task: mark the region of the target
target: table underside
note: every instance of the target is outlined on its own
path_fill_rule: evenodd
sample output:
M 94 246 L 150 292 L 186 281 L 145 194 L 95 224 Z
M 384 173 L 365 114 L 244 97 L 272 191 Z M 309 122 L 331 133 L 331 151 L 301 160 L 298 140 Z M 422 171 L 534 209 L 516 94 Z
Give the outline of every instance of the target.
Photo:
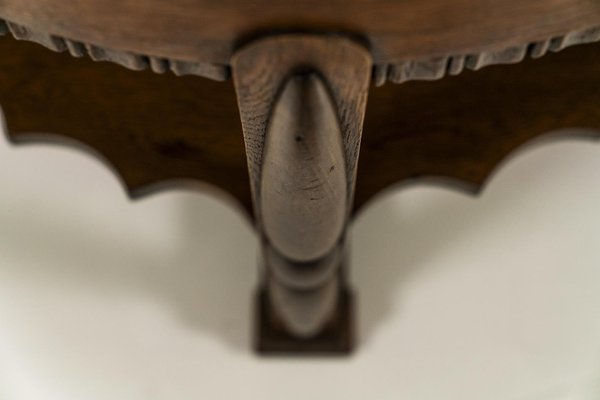
M 0 54 L 11 54 L 0 58 L 0 99 L 10 139 L 18 143 L 42 140 L 81 145 L 97 154 L 113 168 L 133 198 L 163 187 L 206 183 L 232 196 L 251 214 L 251 199 L 243 140 L 232 82 L 219 82 L 197 77 L 179 77 L 127 70 L 111 63 L 98 63 L 51 52 L 36 44 L 5 38 L 0 39 Z M 595 85 L 600 67 L 600 44 L 589 44 L 574 47 L 536 60 L 527 60 L 515 65 L 493 66 L 432 82 L 415 82 L 371 88 L 365 118 L 354 207 L 357 211 L 381 190 L 420 179 L 442 183 L 477 193 L 500 163 L 515 149 L 541 135 L 552 136 L 565 127 L 600 129 L 600 86 Z
M 503 47 L 494 41 L 478 53 L 459 52 L 398 61 L 377 46 L 376 31 L 365 30 L 365 37 L 334 31 L 275 31 L 232 46 L 233 56 L 221 65 L 199 60 L 211 42 L 204 40 L 190 61 L 138 54 L 115 47 L 106 48 L 57 36 L 52 32 L 0 20 L 0 29 L 16 38 L 37 42 L 59 52 L 51 52 L 36 44 L 18 42 L 7 36 L 0 43 L 0 72 L 0 98 L 9 139 L 17 143 L 44 141 L 68 143 L 93 151 L 113 169 L 132 198 L 173 185 L 209 185 L 234 199 L 253 217 L 262 250 L 263 277 L 257 304 L 257 348 L 264 352 L 348 352 L 352 347 L 352 295 L 346 280 L 347 231 L 352 215 L 382 190 L 422 178 L 478 193 L 501 162 L 514 150 L 536 138 L 561 134 L 582 137 L 600 137 L 600 88 L 594 84 L 600 65 L 600 44 L 569 46 L 600 40 L 600 28 L 583 26 L 580 18 L 577 29 L 535 41 L 506 42 Z M 394 33 L 392 44 L 408 38 Z M 403 85 L 383 85 L 387 79 Z M 525 40 L 512 34 L 510 40 Z

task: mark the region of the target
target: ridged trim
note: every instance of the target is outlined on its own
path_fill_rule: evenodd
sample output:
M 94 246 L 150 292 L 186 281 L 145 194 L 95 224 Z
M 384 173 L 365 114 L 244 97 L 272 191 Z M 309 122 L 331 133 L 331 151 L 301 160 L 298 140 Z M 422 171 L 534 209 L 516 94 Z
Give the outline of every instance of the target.
M 382 85 L 387 81 L 398 83 L 414 80 L 436 80 L 448 75 L 458 75 L 466 68 L 472 70 L 478 70 L 488 65 L 507 64 L 517 63 L 528 57 L 535 58 L 541 57 L 549 51 L 556 52 L 573 45 L 600 41 L 600 27 L 594 27 L 573 32 L 562 36 L 549 39 L 506 48 L 499 50 L 492 50 L 475 54 L 467 54 L 438 57 L 425 60 L 410 60 L 396 64 L 379 64 L 374 67 L 373 80 L 374 84 L 378 86 Z
M 476 70 L 491 65 L 518 63 L 527 57 L 540 58 L 549 51 L 556 52 L 569 46 L 600 41 L 600 27 L 591 27 L 548 39 L 497 50 L 493 50 L 472 54 L 463 54 L 435 57 L 423 60 L 409 60 L 398 63 L 376 64 L 373 69 L 373 83 L 378 87 L 387 82 L 401 83 L 413 80 L 436 80 L 448 75 L 458 75 L 465 69 Z M 133 70 L 141 70 L 150 69 L 157 73 L 164 73 L 170 70 L 176 75 L 196 75 L 219 81 L 227 80 L 230 76 L 230 66 L 210 63 L 182 61 L 146 55 L 141 55 L 130 52 L 110 49 L 55 36 L 48 33 L 40 32 L 15 23 L 0 19 L 0 35 L 11 34 L 15 39 L 32 41 L 58 52 L 68 51 L 74 57 L 88 56 L 95 61 L 110 61 Z
M 18 24 L 0 19 L 0 35 L 10 34 L 16 39 L 36 42 L 54 51 L 61 52 L 68 51 L 73 57 L 82 57 L 87 56 L 96 61 L 109 61 L 136 71 L 150 69 L 157 73 L 164 73 L 170 70 L 176 75 L 196 75 L 219 81 L 227 80 L 231 74 L 228 66 L 208 63 L 182 61 L 163 58 L 110 49 L 55 36 L 47 33 L 36 31 Z

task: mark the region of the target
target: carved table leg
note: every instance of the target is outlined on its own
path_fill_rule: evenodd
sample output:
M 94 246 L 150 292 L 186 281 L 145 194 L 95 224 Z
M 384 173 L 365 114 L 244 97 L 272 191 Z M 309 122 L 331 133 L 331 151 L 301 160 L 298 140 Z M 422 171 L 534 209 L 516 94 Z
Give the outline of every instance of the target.
M 261 238 L 265 268 L 263 287 L 259 296 L 258 349 L 264 352 L 348 352 L 351 347 L 351 315 L 350 298 L 344 276 L 345 235 L 351 210 L 362 126 L 371 69 L 371 58 L 365 49 L 345 38 L 307 35 L 290 35 L 263 39 L 244 47 L 235 55 L 232 65 L 244 135 L 257 225 Z

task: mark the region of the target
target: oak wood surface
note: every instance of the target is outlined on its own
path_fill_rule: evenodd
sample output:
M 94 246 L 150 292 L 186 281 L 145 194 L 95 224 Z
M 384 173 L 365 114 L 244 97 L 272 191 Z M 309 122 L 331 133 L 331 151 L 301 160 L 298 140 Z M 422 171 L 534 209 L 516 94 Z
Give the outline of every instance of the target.
M 361 207 L 375 194 L 391 185 L 425 179 L 477 193 L 487 184 L 495 171 L 512 152 L 528 142 L 539 137 L 598 137 L 600 126 L 600 44 L 578 46 L 537 60 L 527 60 L 515 65 L 494 66 L 478 71 L 468 71 L 461 75 L 434 82 L 409 82 L 402 85 L 388 85 L 371 91 L 367 109 L 357 182 L 356 207 Z M 589 128 L 597 131 L 566 130 L 557 131 L 566 128 Z
M 11 139 L 21 142 L 31 137 L 28 133 L 43 132 L 66 136 L 94 148 L 108 159 L 134 194 L 144 193 L 158 184 L 182 179 L 207 182 L 229 192 L 251 211 L 251 202 L 242 135 L 233 87 L 230 82 L 216 83 L 203 78 L 154 75 L 148 72 L 132 72 L 111 64 L 94 62 L 51 52 L 38 45 L 0 38 L 0 51 L 0 60 L 0 100 Z M 600 44 L 578 46 L 535 60 L 528 60 L 516 65 L 492 67 L 435 82 L 415 82 L 371 88 L 365 119 L 354 209 L 359 209 L 372 197 L 390 185 L 426 177 L 442 178 L 475 190 L 485 183 L 500 162 L 517 147 L 550 130 L 569 127 L 600 128 L 600 84 L 596 83 L 600 72 Z
M 1 0 L 0 5 L 0 17 L 19 24 L 66 38 L 109 48 L 181 60 L 228 64 L 234 51 L 249 38 L 276 31 L 342 32 L 363 38 L 370 48 L 376 63 L 395 63 L 407 59 L 423 59 L 455 53 L 460 54 L 478 52 L 491 48 L 500 48 L 547 39 L 580 29 L 600 25 L 600 2 L 587 0 L 356 0 L 351 1 L 333 0 L 274 1 L 268 0 L 243 1 L 239 0 L 18 0 Z
M 328 254 L 338 243 L 344 231 L 349 207 L 348 202 L 346 169 L 341 130 L 336 108 L 324 81 L 313 72 L 292 77 L 285 84 L 273 108 L 265 139 L 258 197 L 263 230 L 270 244 L 280 253 L 291 260 L 302 262 L 317 260 Z
M 372 63 L 369 53 L 362 47 L 344 37 L 328 37 L 317 35 L 286 35 L 260 40 L 241 49 L 232 60 L 235 84 L 245 140 L 249 171 L 252 187 L 259 189 L 260 173 L 263 163 L 265 137 L 274 101 L 284 82 L 294 73 L 312 71 L 320 75 L 325 81 L 337 111 L 342 137 L 345 174 L 347 186 L 348 205 L 352 202 L 358 158 Z
M 344 37 L 305 34 L 301 35 L 284 35 L 258 40 L 239 50 L 232 60 L 233 77 L 240 111 L 254 203 L 257 229 L 262 238 L 265 266 L 265 287 L 271 304 L 270 308 L 293 336 L 305 339 L 318 337 L 335 314 L 345 282 L 342 273 L 345 232 L 350 215 L 362 129 L 372 66 L 371 57 L 364 47 Z
M 130 195 L 136 197 L 174 183 L 188 186 L 198 182 L 208 183 L 231 194 L 251 212 L 250 192 L 241 129 L 234 90 L 231 81 L 220 83 L 201 78 L 154 74 L 148 71 L 130 71 L 108 63 L 99 63 L 86 59 L 75 59 L 64 53 L 54 53 L 36 44 L 17 41 L 6 37 L 0 39 L 0 102 L 11 139 L 17 142 L 70 139 L 101 155 L 116 172 Z

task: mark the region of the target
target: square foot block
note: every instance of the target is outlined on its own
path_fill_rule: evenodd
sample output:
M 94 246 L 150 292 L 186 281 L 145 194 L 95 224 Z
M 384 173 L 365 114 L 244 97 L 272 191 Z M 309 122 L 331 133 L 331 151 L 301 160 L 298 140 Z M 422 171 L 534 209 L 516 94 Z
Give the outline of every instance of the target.
M 294 337 L 287 332 L 272 310 L 266 290 L 261 289 L 256 297 L 255 336 L 256 349 L 258 353 L 265 355 L 347 355 L 351 353 L 353 347 L 354 331 L 353 297 L 349 289 L 341 289 L 339 298 L 338 307 L 332 319 L 319 335 L 307 339 Z

